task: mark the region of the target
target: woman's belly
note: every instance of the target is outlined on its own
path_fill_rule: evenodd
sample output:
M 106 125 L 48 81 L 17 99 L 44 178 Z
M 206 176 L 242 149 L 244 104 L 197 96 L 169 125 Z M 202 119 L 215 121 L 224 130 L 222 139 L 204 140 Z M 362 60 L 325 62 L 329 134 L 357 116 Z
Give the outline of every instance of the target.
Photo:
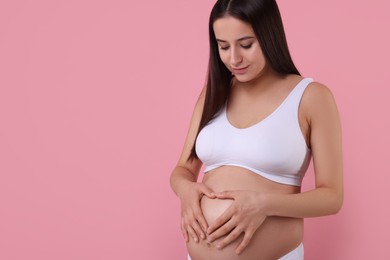
M 303 236 L 303 219 L 280 217 L 267 217 L 266 219 L 253 236 L 249 245 L 239 256 L 235 254 L 236 247 L 242 242 L 243 235 L 223 249 L 219 251 L 215 246 L 218 242 L 223 240 L 224 236 L 210 244 L 203 240 L 196 244 L 191 238 L 187 246 L 189 252 L 191 256 L 192 260 L 211 260 L 260 259 L 264 260 L 271 259 L 277 259 L 286 254 L 295 248 L 301 243 Z M 230 166 L 223 166 L 206 173 L 202 182 L 216 192 L 228 190 L 249 190 L 267 193 L 275 193 L 288 194 L 300 192 L 300 188 L 295 186 L 280 184 L 271 181 L 250 171 L 240 167 Z M 201 201 L 201 207 L 204 215 L 209 225 L 216 219 L 232 204 L 233 200 L 210 199 L 204 195 Z

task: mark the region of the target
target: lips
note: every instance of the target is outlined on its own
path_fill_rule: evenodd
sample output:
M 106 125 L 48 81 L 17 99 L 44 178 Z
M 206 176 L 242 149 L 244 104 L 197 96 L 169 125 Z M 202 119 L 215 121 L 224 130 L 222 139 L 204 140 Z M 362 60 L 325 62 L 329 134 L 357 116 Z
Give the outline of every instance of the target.
M 234 73 L 237 74 L 243 74 L 248 70 L 246 69 L 250 66 L 248 64 L 248 66 L 240 68 L 231 68 Z

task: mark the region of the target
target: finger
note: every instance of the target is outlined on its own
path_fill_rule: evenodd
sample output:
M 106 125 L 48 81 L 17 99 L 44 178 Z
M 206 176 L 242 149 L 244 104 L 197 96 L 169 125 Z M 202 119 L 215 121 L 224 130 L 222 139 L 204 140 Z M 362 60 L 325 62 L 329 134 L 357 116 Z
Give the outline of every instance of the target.
M 201 208 L 199 203 L 198 202 L 195 206 L 194 204 L 194 214 L 196 219 L 201 226 L 203 232 L 202 232 L 205 236 L 206 231 L 208 227 L 208 224 L 204 216 Z
M 202 237 L 200 238 L 205 239 L 205 235 L 203 231 L 198 222 L 193 222 L 195 223 L 191 223 L 193 224 L 191 225 L 193 229 L 196 232 L 197 236 L 198 237 Z M 197 242 L 196 239 L 195 241 Z
M 201 187 L 200 189 L 203 194 L 212 199 L 215 198 L 215 194 L 209 187 L 205 185 L 201 185 L 200 187 Z
M 247 247 L 251 240 L 254 233 L 253 231 L 247 231 L 247 233 L 246 231 L 243 239 L 239 246 L 236 249 L 236 254 L 241 254 L 242 251 L 243 253 L 243 250 Z
M 234 222 L 235 221 L 230 220 L 230 221 L 226 223 L 220 227 L 208 236 L 208 242 L 212 242 L 217 239 L 223 236 L 228 234 L 230 232 L 237 226 Z
M 243 232 L 243 230 L 241 228 L 237 227 L 235 229 L 230 232 L 226 238 L 225 238 L 219 243 L 215 246 L 219 249 L 223 249 L 223 248 L 231 243 L 237 239 Z
M 223 213 L 209 226 L 207 230 L 207 234 L 211 234 L 212 233 L 217 229 L 223 225 L 231 219 L 233 215 L 233 207 L 231 206 Z
M 194 240 L 196 243 L 200 240 L 199 239 L 196 233 L 191 225 L 188 225 L 186 229 L 189 234 Z
M 188 235 L 187 231 L 184 226 L 184 222 L 182 219 L 181 224 L 181 228 L 182 234 L 185 240 L 185 242 L 188 242 Z
M 222 191 L 224 192 L 215 193 L 215 197 L 219 199 L 234 199 L 236 196 L 236 191 Z
M 205 237 L 205 234 L 208 227 L 208 225 L 206 219 L 204 217 L 203 213 L 201 213 L 196 215 L 197 220 L 200 225 L 202 229 L 202 233 L 203 237 L 201 236 L 204 240 Z

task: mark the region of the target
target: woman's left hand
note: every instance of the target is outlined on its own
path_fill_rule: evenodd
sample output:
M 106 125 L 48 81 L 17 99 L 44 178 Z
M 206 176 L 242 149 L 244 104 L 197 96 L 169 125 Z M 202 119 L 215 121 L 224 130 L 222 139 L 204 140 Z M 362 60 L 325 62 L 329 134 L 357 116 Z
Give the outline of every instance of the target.
M 221 199 L 232 199 L 234 200 L 230 207 L 219 217 L 211 224 L 207 230 L 208 236 L 208 242 L 211 242 L 225 235 L 227 235 L 222 241 L 217 244 L 217 248 L 221 249 L 223 248 L 235 240 L 244 232 L 244 237 L 242 241 L 236 249 L 236 253 L 239 254 L 244 250 L 249 243 L 254 233 L 264 221 L 266 217 L 264 201 L 264 197 L 261 193 L 253 191 L 247 191 L 235 190 L 233 191 L 226 191 L 218 193 L 215 193 L 216 198 Z

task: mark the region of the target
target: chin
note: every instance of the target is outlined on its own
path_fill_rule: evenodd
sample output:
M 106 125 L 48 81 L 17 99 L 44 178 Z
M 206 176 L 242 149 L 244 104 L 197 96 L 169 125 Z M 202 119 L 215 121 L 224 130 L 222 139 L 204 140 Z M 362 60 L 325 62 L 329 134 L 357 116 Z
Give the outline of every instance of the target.
M 251 77 L 247 75 L 235 75 L 233 76 L 237 79 L 236 80 L 242 83 L 251 82 L 249 81 L 253 80 L 253 77 Z

